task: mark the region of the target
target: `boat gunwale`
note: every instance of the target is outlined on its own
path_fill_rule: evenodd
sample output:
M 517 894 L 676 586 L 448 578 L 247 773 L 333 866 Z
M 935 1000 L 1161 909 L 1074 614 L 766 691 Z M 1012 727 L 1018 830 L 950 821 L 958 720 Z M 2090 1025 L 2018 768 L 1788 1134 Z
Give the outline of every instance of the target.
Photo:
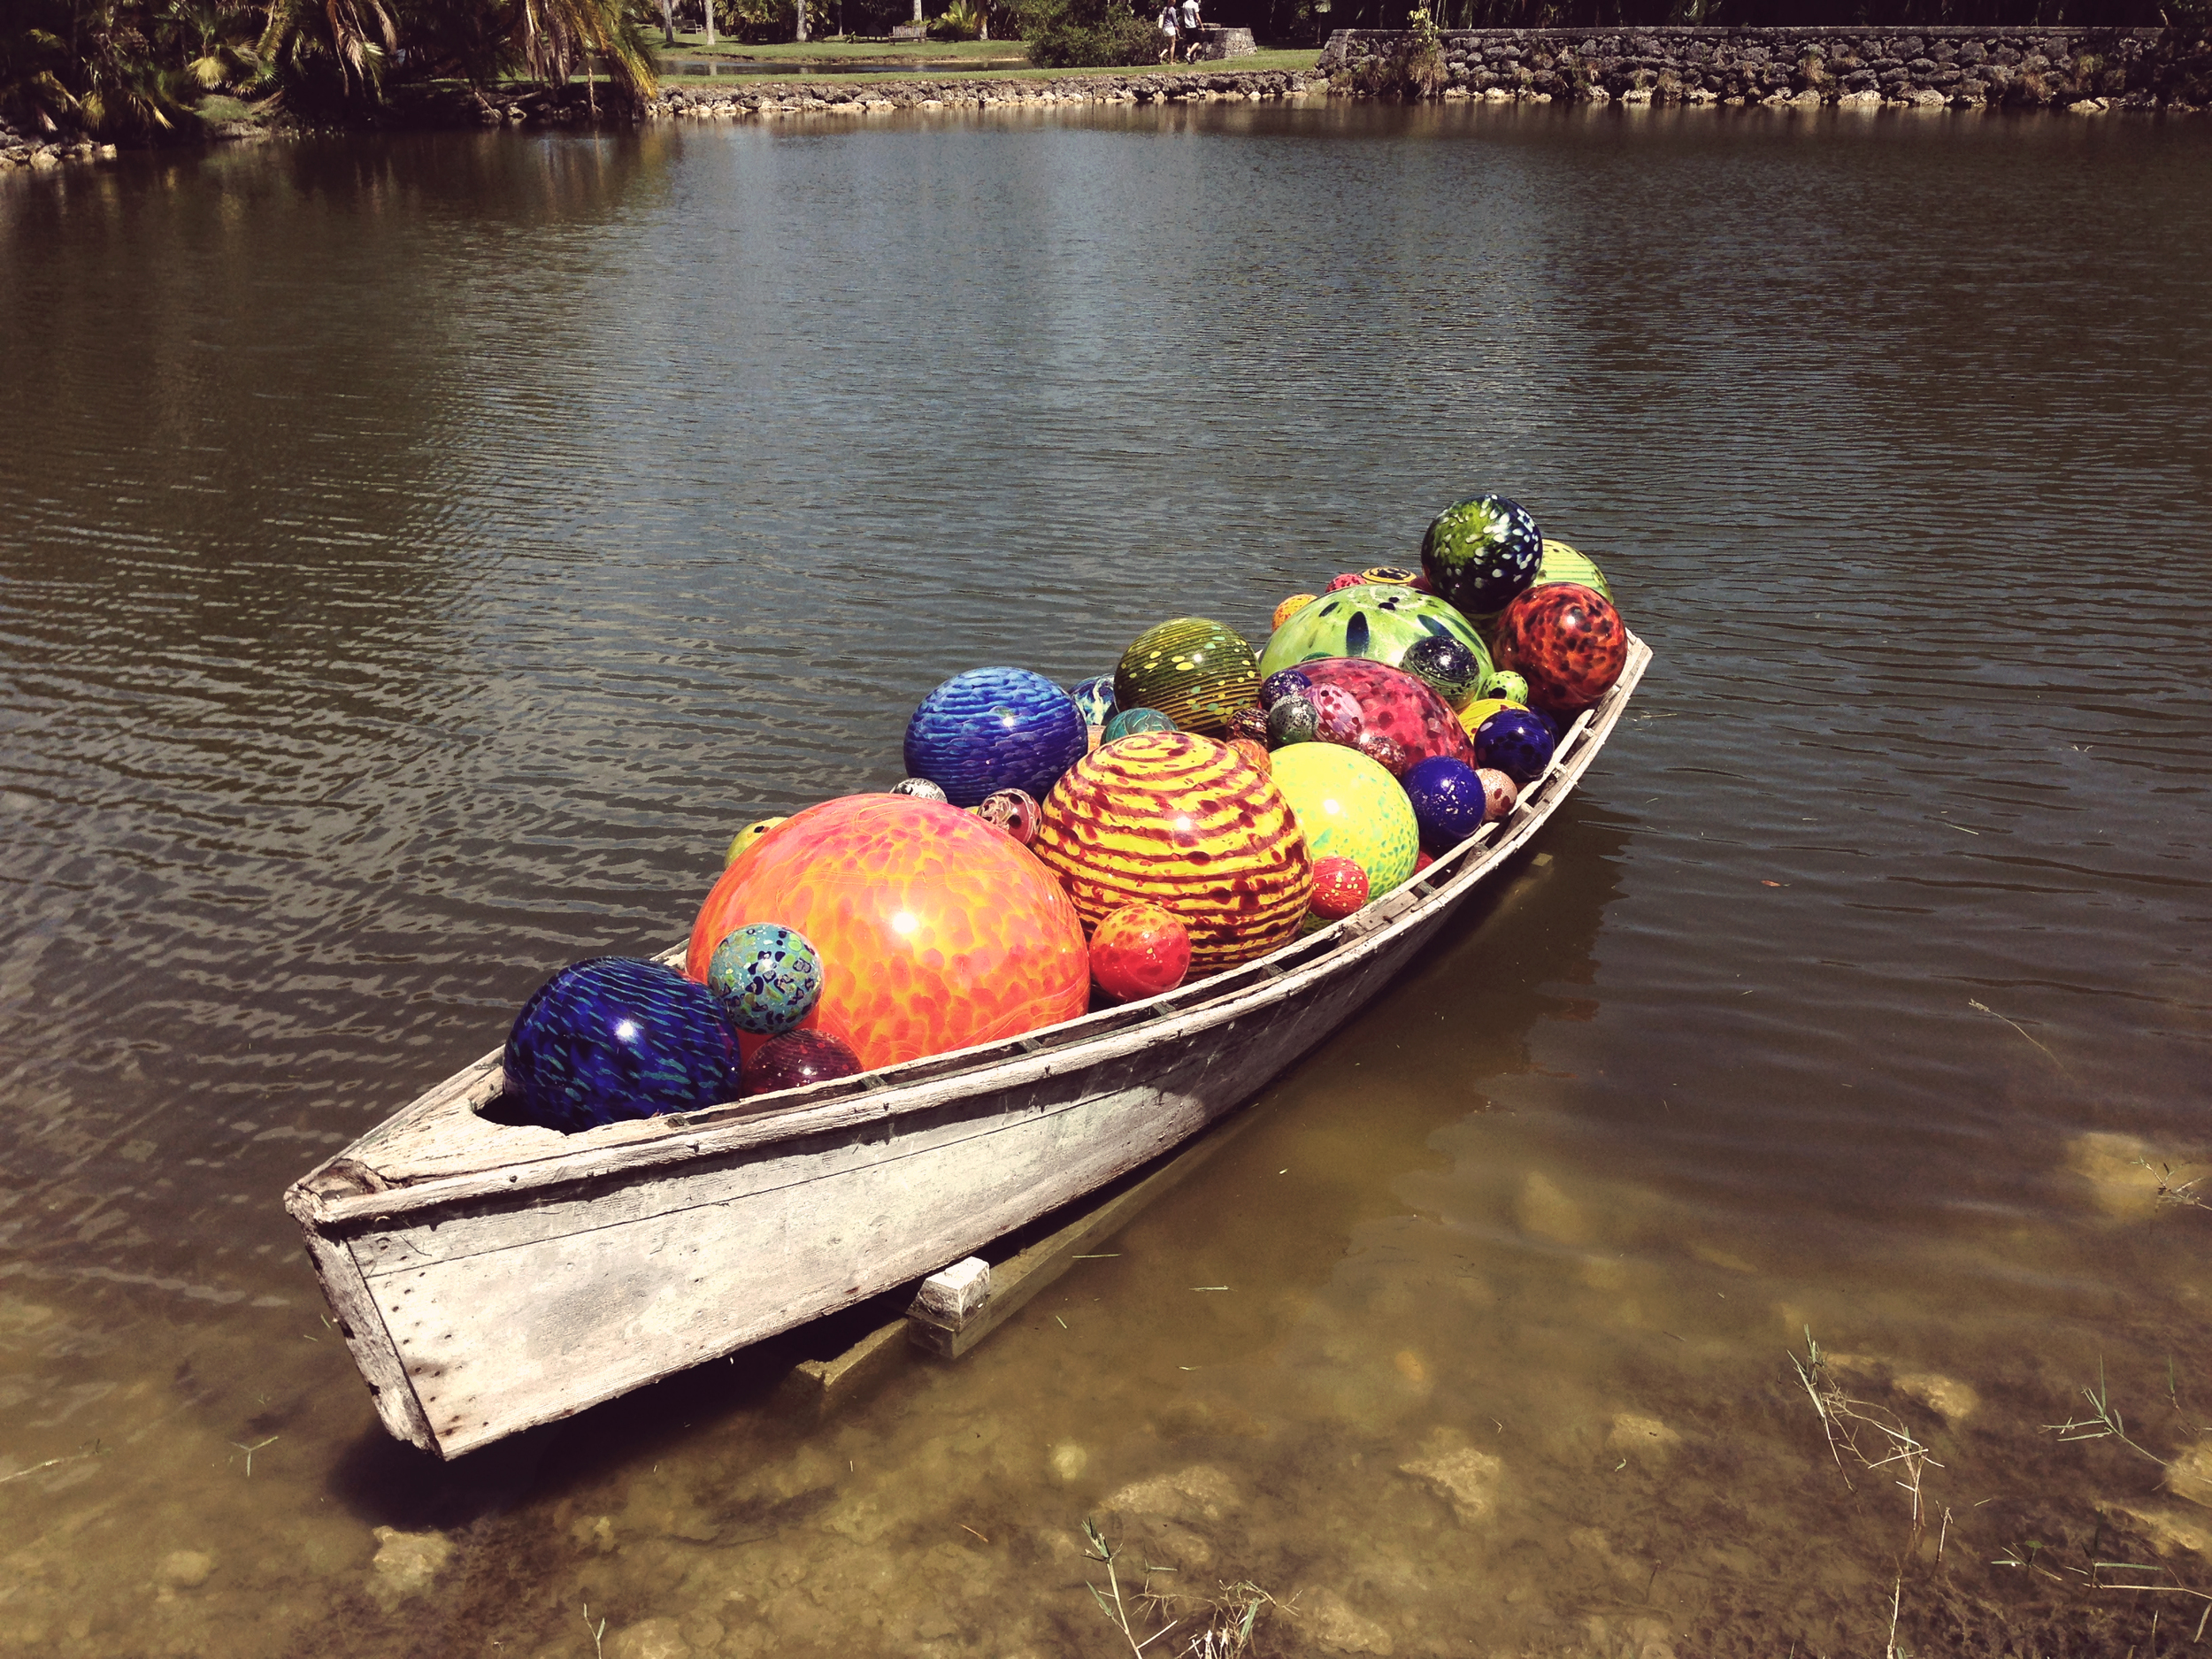
M 416 1211 L 487 1202 L 537 1202 L 553 1189 L 653 1170 L 673 1163 L 759 1152 L 789 1141 L 846 1133 L 1001 1088 L 1012 1088 L 1123 1057 L 1171 1039 L 1232 1022 L 1350 969 L 1433 914 L 1455 905 L 1542 826 L 1570 795 L 1622 716 L 1653 655 L 1632 633 L 1627 663 L 1616 684 L 1563 735 L 1550 764 L 1504 819 L 1486 826 L 1374 904 L 1252 961 L 1150 999 L 1092 1012 L 1027 1033 L 790 1091 L 764 1108 L 744 1101 L 617 1125 L 620 1136 L 583 1142 L 591 1130 L 564 1145 L 488 1164 L 387 1180 L 372 1162 L 374 1147 L 411 1115 L 421 1123 L 456 1110 L 471 1114 L 496 1094 L 499 1050 L 453 1073 L 303 1177 L 286 1193 L 286 1208 L 307 1229 L 353 1232 Z

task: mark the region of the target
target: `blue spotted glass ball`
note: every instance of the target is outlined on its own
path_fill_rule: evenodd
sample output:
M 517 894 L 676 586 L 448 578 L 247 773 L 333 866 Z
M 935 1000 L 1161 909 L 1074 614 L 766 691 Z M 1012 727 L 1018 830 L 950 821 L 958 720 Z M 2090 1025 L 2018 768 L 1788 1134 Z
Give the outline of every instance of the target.
M 1088 751 L 1087 724 L 1070 694 L 1042 676 L 1019 668 L 995 667 L 965 672 L 943 682 L 919 703 L 909 724 L 903 749 L 908 772 L 939 784 L 952 804 L 971 808 L 998 790 L 1018 788 L 1041 801 L 1065 770 Z
M 1486 616 L 1501 611 L 1534 580 L 1543 557 L 1543 539 L 1534 518 L 1519 503 L 1503 496 L 1485 494 L 1455 503 L 1439 514 L 1427 529 L 1421 549 L 1421 564 L 1437 594 L 1468 618 Z
M 1110 674 L 1086 679 L 1071 688 L 1071 695 L 1087 726 L 1103 726 L 1118 710 L 1113 676 Z
M 1163 711 L 1148 708 L 1139 707 L 1120 710 L 1105 723 L 1102 734 L 1102 746 L 1125 737 L 1148 732 L 1173 732 L 1178 729 L 1173 720 Z
M 1416 764 L 1399 780 L 1412 805 L 1423 848 L 1432 855 L 1440 855 L 1474 833 L 1485 821 L 1487 810 L 1486 790 L 1476 770 L 1455 757 L 1438 755 Z
M 1498 710 L 1482 722 L 1472 737 L 1478 766 L 1502 771 L 1518 786 L 1525 787 L 1545 771 L 1552 758 L 1557 738 L 1550 724 L 1534 710 L 1509 707 Z
M 1259 704 L 1264 710 L 1271 710 L 1279 701 L 1288 695 L 1310 693 L 1313 683 L 1308 675 L 1296 669 L 1284 669 L 1269 675 L 1263 680 L 1259 693 Z
M 741 1074 L 736 1040 L 713 993 L 663 964 L 611 956 L 582 962 L 562 970 L 530 996 L 513 1024 L 503 1056 L 505 1092 L 520 1103 L 527 1121 L 569 1133 L 611 1123 L 703 1109 L 740 1095 Z
M 738 927 L 719 941 L 710 961 L 706 986 L 720 999 L 725 1016 L 738 1031 L 756 1035 L 774 1036 L 796 1027 L 813 1011 L 823 988 L 823 965 L 817 950 L 803 933 L 778 925 L 764 923 Z

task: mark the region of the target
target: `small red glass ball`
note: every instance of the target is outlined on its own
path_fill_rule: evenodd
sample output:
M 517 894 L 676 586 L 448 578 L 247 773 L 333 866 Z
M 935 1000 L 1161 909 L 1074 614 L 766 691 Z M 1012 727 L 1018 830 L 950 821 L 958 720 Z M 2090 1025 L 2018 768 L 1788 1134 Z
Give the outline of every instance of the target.
M 1102 989 L 1118 1001 L 1126 1002 L 1158 995 L 1181 985 L 1187 972 L 1191 956 L 1191 939 L 1182 922 L 1163 906 L 1134 902 L 1118 907 L 1103 917 L 1093 934 L 1089 948 L 1093 978 Z
M 1314 889 L 1310 909 L 1312 914 L 1330 922 L 1352 915 L 1367 902 L 1369 892 L 1369 879 L 1361 866 L 1349 857 L 1332 856 L 1317 860 L 1314 867 Z

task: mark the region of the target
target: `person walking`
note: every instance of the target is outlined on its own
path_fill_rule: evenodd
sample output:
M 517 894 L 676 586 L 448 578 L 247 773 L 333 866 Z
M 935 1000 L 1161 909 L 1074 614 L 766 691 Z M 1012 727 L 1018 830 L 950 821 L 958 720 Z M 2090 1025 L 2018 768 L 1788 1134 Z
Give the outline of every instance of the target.
M 1175 0 L 1163 0 L 1162 9 L 1156 21 L 1156 26 L 1166 38 L 1167 44 L 1158 59 L 1163 62 L 1177 61 L 1179 23 L 1179 15 Z
M 1200 10 L 1199 0 L 1180 0 L 1180 36 L 1187 61 L 1194 61 L 1194 53 L 1197 48 L 1197 34 L 1200 25 Z

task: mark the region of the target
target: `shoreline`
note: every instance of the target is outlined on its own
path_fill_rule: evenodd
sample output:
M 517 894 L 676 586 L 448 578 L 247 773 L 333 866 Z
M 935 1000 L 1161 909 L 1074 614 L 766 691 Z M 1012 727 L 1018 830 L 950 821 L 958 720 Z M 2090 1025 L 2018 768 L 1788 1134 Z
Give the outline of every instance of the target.
M 1491 29 L 1442 32 L 1420 97 L 1409 96 L 1408 54 L 1417 45 L 1406 31 L 1337 31 L 1310 68 L 1231 69 L 1217 62 L 1145 69 L 1007 70 L 926 77 L 909 72 L 716 81 L 668 79 L 641 104 L 622 104 L 603 87 L 513 88 L 477 94 L 458 87 L 405 87 L 367 120 L 336 127 L 238 121 L 211 126 L 203 146 L 323 134 L 548 127 L 620 128 L 663 119 L 773 119 L 799 115 L 874 116 L 902 111 L 1279 101 L 1325 96 L 1371 100 L 1894 111 L 2200 114 L 2212 106 L 2212 34 L 2167 29 L 1950 27 Z M 36 138 L 0 131 L 0 172 L 48 173 L 118 157 L 118 146 L 73 134 Z

